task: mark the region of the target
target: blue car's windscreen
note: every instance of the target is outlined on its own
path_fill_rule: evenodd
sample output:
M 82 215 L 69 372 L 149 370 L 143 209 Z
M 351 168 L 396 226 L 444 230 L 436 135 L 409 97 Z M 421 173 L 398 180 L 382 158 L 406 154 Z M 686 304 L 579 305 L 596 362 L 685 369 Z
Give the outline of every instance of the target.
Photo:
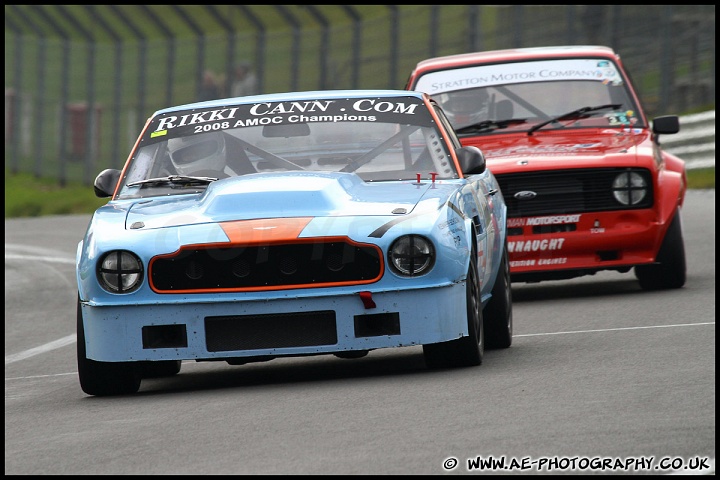
M 379 181 L 415 179 L 418 173 L 435 173 L 438 179 L 459 178 L 447 148 L 425 103 L 417 98 L 410 96 L 386 98 L 357 98 L 244 104 L 210 108 L 182 110 L 160 115 L 153 119 L 140 141 L 124 178 L 119 197 L 131 197 L 167 194 L 167 188 L 195 191 L 214 179 L 268 171 L 311 171 L 356 173 L 366 181 Z

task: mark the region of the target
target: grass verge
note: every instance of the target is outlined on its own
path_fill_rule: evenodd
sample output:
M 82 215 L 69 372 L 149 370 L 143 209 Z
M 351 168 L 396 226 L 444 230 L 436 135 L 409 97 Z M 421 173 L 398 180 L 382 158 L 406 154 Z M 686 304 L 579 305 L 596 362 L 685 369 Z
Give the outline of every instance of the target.
M 33 175 L 24 173 L 12 174 L 6 168 L 5 175 L 5 218 L 24 217 L 33 217 L 50 215 L 91 213 L 101 206 L 107 203 L 108 199 L 102 199 L 95 196 L 92 186 L 77 184 L 67 185 L 63 187 L 59 185 L 56 179 L 44 178 L 37 178 Z

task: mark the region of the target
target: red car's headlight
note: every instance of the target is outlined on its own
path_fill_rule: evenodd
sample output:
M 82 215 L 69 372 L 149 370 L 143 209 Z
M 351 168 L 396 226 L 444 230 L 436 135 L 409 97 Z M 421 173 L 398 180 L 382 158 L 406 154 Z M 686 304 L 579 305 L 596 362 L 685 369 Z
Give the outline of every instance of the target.
M 614 180 L 612 186 L 613 195 L 616 200 L 623 205 L 634 205 L 640 203 L 648 194 L 648 185 L 645 179 L 639 174 L 635 172 L 629 171 L 619 174 Z

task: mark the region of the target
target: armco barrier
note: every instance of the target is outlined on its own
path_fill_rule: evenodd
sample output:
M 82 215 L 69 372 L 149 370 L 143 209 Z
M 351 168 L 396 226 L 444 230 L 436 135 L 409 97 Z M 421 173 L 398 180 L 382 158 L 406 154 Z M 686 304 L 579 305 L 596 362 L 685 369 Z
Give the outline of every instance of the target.
M 661 135 L 660 141 L 665 150 L 676 155 L 686 161 L 686 169 L 693 169 L 711 167 L 715 167 L 715 110 L 680 117 L 680 132 L 672 135 Z

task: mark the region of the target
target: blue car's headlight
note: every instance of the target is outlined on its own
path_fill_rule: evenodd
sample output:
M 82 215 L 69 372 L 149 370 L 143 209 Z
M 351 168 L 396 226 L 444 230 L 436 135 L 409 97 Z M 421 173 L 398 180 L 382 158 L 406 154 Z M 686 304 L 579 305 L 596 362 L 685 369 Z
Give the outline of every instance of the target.
M 397 273 L 404 276 L 416 276 L 425 274 L 430 271 L 434 264 L 435 260 L 435 250 L 431 241 L 424 237 L 417 235 L 406 235 L 399 238 L 393 242 L 388 251 L 389 263 L 393 270 Z
M 137 289 L 141 285 L 143 274 L 143 267 L 142 263 L 138 257 L 132 253 L 127 251 L 111 251 L 104 255 L 98 265 L 98 270 L 97 274 L 99 283 L 106 291 L 113 293 L 129 293 Z

